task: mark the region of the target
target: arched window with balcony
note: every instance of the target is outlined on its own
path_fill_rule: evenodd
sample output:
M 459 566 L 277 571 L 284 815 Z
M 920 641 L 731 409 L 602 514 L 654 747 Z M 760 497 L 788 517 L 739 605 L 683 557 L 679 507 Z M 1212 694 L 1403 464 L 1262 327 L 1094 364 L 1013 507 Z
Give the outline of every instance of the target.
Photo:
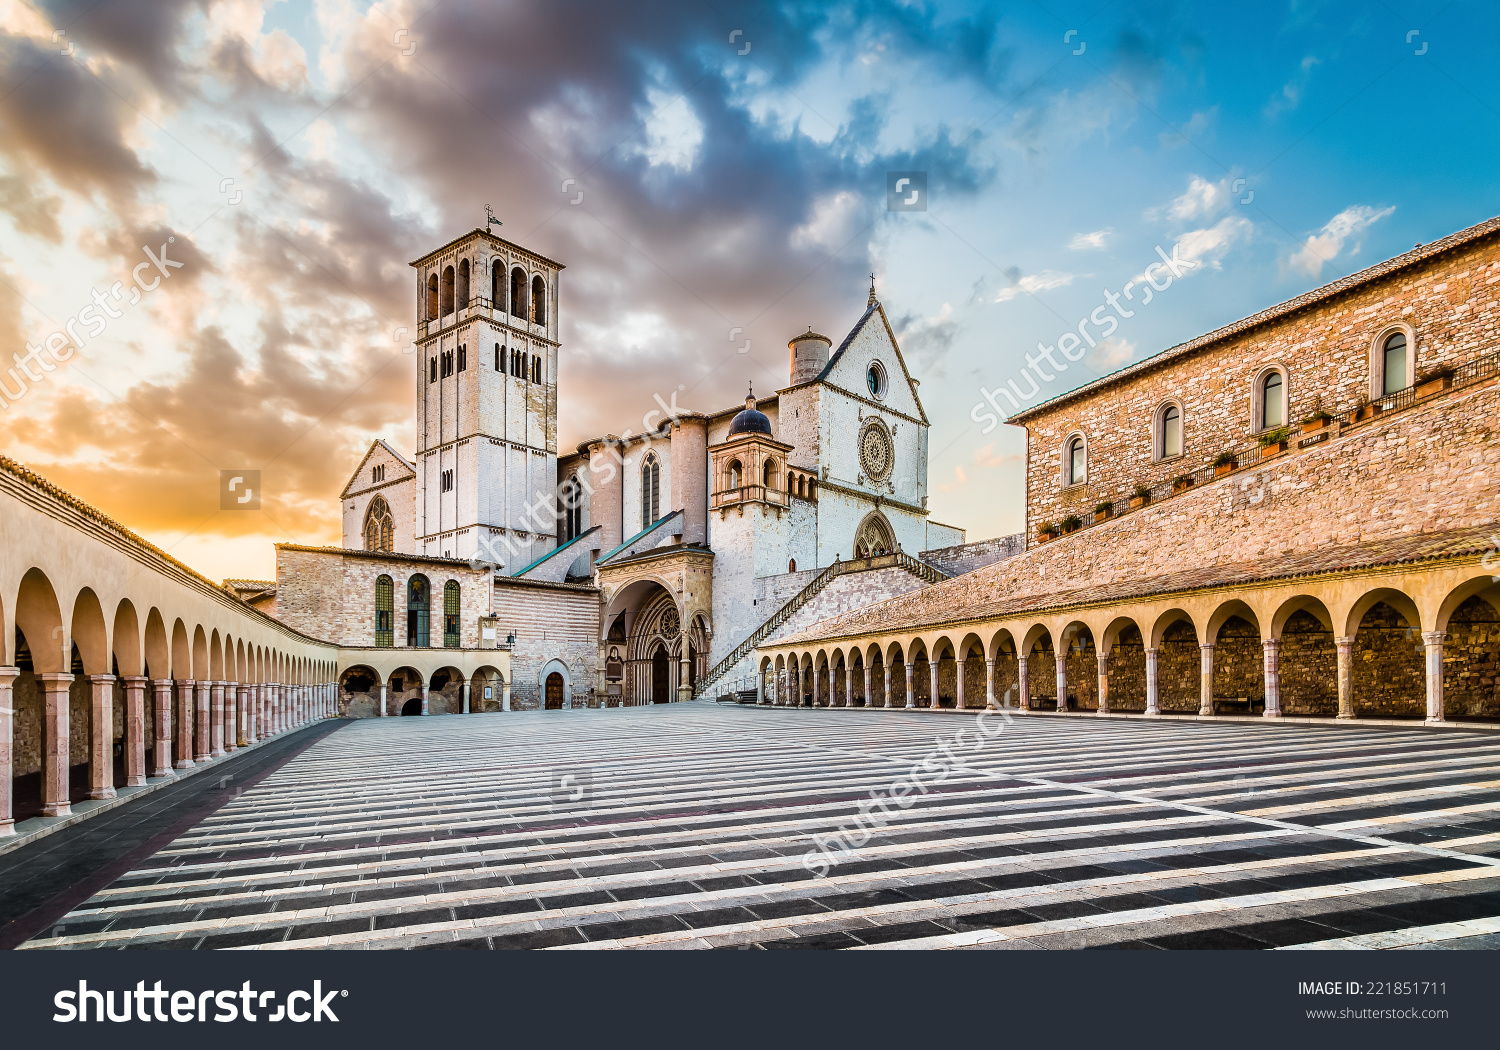
M 456 305 L 459 309 L 467 306 L 470 298 L 470 261 L 465 259 L 460 262 L 457 273 Z
M 444 268 L 442 276 L 440 311 L 442 315 L 446 315 L 454 311 L 454 296 L 455 276 L 454 269 L 451 265 Z
M 437 273 L 429 274 L 427 292 L 426 320 L 436 320 L 439 316 L 439 290 Z
M 425 575 L 417 574 L 410 578 L 408 584 L 407 609 L 407 647 L 430 647 L 430 583 Z
M 1183 451 L 1183 420 L 1181 406 L 1174 402 L 1169 402 L 1158 409 L 1153 430 L 1153 457 L 1158 460 L 1170 459 L 1181 455 Z
M 766 489 L 771 490 L 775 488 L 777 484 L 777 470 L 776 461 L 771 458 L 767 458 L 763 465 L 762 478 L 762 483 Z
M 460 648 L 460 616 L 461 594 L 459 582 L 453 580 L 445 582 L 443 598 L 443 647 L 448 648 Z
M 532 320 L 535 324 L 546 325 L 546 286 L 542 277 L 538 275 L 533 278 L 531 288 L 532 294 L 531 298 Z
M 390 576 L 381 574 L 375 582 L 375 646 L 380 647 L 392 647 L 394 643 L 393 618 L 394 584 Z
M 728 489 L 733 490 L 737 490 L 741 488 L 743 484 L 743 469 L 739 460 L 735 459 L 730 462 L 727 469 L 728 481 Z
M 1273 366 L 1258 374 L 1252 386 L 1252 430 L 1257 433 L 1276 429 L 1286 425 L 1289 400 L 1286 374 L 1280 366 Z
M 505 265 L 502 259 L 492 258 L 490 264 L 490 297 L 492 309 L 503 310 L 506 304 Z
M 1383 341 L 1382 352 L 1383 376 L 1383 394 L 1391 394 L 1404 389 L 1411 384 L 1408 372 L 1408 343 L 1405 333 L 1398 331 L 1390 335 Z
M 660 516 L 660 465 L 654 453 L 648 453 L 641 470 L 641 528 L 643 529 L 657 521 Z

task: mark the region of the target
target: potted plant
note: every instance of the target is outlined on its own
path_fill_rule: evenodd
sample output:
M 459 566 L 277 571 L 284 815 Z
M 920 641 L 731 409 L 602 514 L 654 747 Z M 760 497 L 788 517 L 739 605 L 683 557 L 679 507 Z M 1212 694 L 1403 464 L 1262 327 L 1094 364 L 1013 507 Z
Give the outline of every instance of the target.
M 1419 399 L 1452 387 L 1453 372 L 1451 368 L 1444 367 L 1427 373 L 1419 377 L 1415 385 L 1414 396 Z
M 1150 488 L 1144 485 L 1139 485 L 1132 494 L 1129 504 L 1131 509 L 1138 509 L 1144 506 L 1149 502 L 1150 496 Z
M 1174 479 L 1172 486 L 1172 491 L 1174 495 L 1182 492 L 1191 487 L 1194 483 L 1193 478 L 1189 475 L 1184 475 Z
M 1113 503 L 1105 501 L 1096 505 L 1094 513 L 1094 521 L 1097 523 L 1107 520 L 1111 515 L 1113 511 Z
M 1049 521 L 1041 524 L 1038 528 L 1038 542 L 1045 543 L 1053 539 L 1056 532 L 1056 528 L 1055 524 Z
M 1071 533 L 1080 528 L 1083 523 L 1082 518 L 1076 514 L 1072 514 L 1062 520 L 1062 528 L 1064 533 Z
M 1304 434 L 1313 432 L 1326 427 L 1333 418 L 1331 414 L 1321 409 L 1312 413 L 1301 422 L 1301 429 Z
M 1288 432 L 1286 427 L 1279 427 L 1261 434 L 1258 439 L 1262 459 L 1278 454 L 1287 450 L 1288 446 Z
M 1231 472 L 1236 469 L 1237 465 L 1236 457 L 1231 451 L 1225 450 L 1214 461 L 1214 473 L 1216 478 Z

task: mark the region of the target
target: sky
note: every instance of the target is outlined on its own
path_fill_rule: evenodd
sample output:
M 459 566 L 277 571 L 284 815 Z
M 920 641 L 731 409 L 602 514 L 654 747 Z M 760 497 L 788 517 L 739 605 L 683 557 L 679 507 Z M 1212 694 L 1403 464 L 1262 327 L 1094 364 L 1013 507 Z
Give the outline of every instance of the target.
M 787 384 L 788 338 L 810 326 L 838 341 L 863 312 L 871 272 L 931 419 L 930 512 L 975 540 L 1023 528 L 1025 432 L 999 423 L 980 395 L 1022 375 L 1025 362 L 1167 256 L 1182 275 L 1024 401 L 1031 405 L 1248 314 L 1500 213 L 1500 89 L 1493 76 L 1500 9 L 1481 3 L 937 3 L 756 4 L 671 0 L 648 3 L 295 0 L 0 0 L 0 448 L 213 579 L 274 577 L 274 542 L 340 543 L 338 493 L 374 437 L 414 449 L 413 259 L 498 215 L 502 236 L 566 264 L 560 286 L 560 451 L 596 435 L 636 428 L 658 393 L 696 411 L 718 410 Z M 221 510 L 221 471 L 260 470 L 260 509 Z M 925 173 L 925 210 L 891 209 L 890 172 Z

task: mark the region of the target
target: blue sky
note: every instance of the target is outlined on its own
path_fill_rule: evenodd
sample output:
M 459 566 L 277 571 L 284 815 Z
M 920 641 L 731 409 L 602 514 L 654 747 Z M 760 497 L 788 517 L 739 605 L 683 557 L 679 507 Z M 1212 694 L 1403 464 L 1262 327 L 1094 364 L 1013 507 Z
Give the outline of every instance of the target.
M 212 576 L 270 576 L 272 541 L 337 542 L 336 492 L 373 436 L 411 449 L 414 369 L 398 330 L 412 321 L 410 259 L 481 223 L 487 203 L 506 221 L 502 234 L 563 261 L 562 444 L 638 425 L 654 394 L 683 386 L 681 404 L 713 410 L 786 382 L 786 338 L 808 326 L 838 337 L 859 317 L 872 270 L 933 422 L 932 512 L 976 539 L 1021 528 L 1023 440 L 973 421 L 979 388 L 994 388 L 1156 259 L 1157 246 L 1199 264 L 1032 400 L 1053 395 L 1239 317 L 1496 214 L 1495 10 L 1480 4 L 704 4 L 250 3 L 0 0 L 0 360 L 44 339 L 168 237 L 185 266 L 0 414 L 6 449 Z M 220 468 L 261 468 L 267 496 L 260 514 L 218 510 Z M 886 171 L 927 171 L 928 211 L 887 211 Z

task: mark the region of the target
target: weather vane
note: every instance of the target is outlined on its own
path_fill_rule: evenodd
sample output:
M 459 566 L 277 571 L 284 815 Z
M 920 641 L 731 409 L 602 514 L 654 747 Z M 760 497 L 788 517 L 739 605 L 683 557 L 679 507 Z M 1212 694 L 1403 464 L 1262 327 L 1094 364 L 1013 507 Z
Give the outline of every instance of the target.
M 491 226 L 502 226 L 503 222 L 496 217 L 493 212 L 490 205 L 486 204 L 486 210 L 487 220 L 486 231 Z

